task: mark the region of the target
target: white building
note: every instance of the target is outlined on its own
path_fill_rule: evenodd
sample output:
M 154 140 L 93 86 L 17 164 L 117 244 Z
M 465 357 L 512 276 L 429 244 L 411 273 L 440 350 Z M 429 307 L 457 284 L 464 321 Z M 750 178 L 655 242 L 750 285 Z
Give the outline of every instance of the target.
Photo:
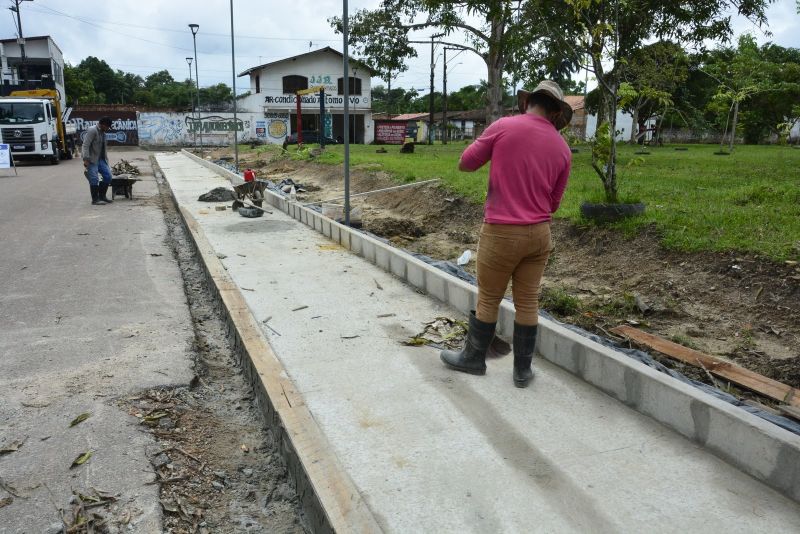
M 2 80 L 3 88 L 2 95 L 13 89 L 57 89 L 61 97 L 62 109 L 65 105 L 64 68 L 63 53 L 50 36 L 38 36 L 34 37 L 26 37 L 24 41 L 25 59 L 23 68 L 22 52 L 19 40 L 15 38 L 7 39 L 0 39 L 0 76 Z
M 238 105 L 244 110 L 264 115 L 263 121 L 256 120 L 256 135 L 271 143 L 283 143 L 286 135 L 297 133 L 297 91 L 322 86 L 324 90 L 324 116 L 322 118 L 319 93 L 301 95 L 301 131 L 318 131 L 322 120 L 326 137 L 344 140 L 344 87 L 343 54 L 329 47 L 322 49 L 250 68 L 239 75 L 250 77 L 250 95 L 240 100 Z M 360 63 L 351 59 L 349 77 L 350 141 L 354 143 L 370 143 L 374 138 L 371 105 L 371 69 Z
M 618 110 L 617 113 L 616 120 L 617 140 L 623 142 L 629 140 L 633 126 L 633 118 L 631 114 Z M 585 139 L 588 140 L 594 137 L 597 129 L 597 114 L 589 114 L 586 119 L 586 124 Z

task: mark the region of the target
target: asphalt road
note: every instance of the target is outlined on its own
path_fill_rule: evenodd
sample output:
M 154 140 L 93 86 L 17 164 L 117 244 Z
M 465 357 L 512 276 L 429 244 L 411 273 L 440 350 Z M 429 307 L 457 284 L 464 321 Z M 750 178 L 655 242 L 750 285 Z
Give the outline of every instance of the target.
M 19 166 L 19 177 L 6 170 L 0 178 L 0 533 L 43 533 L 60 523 L 59 508 L 68 510 L 73 490 L 89 494 L 91 487 L 120 495 L 111 514 L 128 519 L 136 532 L 159 532 L 161 511 L 157 499 L 158 486 L 146 484 L 155 478 L 148 457 L 154 445 L 125 406 L 124 397 L 153 386 L 185 384 L 192 378 L 191 345 L 193 334 L 180 272 L 165 239 L 167 234 L 147 151 L 110 152 L 111 164 L 123 157 L 141 168 L 143 181 L 134 186 L 135 200 L 120 199 L 108 206 L 90 206 L 89 189 L 79 160 L 65 161 L 59 165 L 33 164 Z M 71 461 L 85 451 L 94 451 L 89 462 L 70 470 Z M 70 429 L 70 421 L 85 411 L 92 414 L 86 421 Z M 23 442 L 15 452 L 3 452 L 15 443 Z

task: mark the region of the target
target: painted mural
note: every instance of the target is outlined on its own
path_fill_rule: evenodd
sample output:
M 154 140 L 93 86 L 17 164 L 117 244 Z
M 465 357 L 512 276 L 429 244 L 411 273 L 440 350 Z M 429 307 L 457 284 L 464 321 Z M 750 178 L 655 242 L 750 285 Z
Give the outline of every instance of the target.
M 135 111 L 101 111 L 74 109 L 67 115 L 67 121 L 75 126 L 82 142 L 85 135 L 89 127 L 96 125 L 100 118 L 108 115 L 112 120 L 111 130 L 106 133 L 106 138 L 109 145 L 126 145 L 135 146 L 138 144 L 137 127 L 137 119 Z
M 195 115 L 188 113 L 162 112 L 138 112 L 138 136 L 140 146 L 187 146 L 202 142 L 203 145 L 221 146 L 231 144 L 234 139 L 234 131 L 240 143 L 260 138 L 272 142 L 282 142 L 283 138 L 278 141 L 259 136 L 259 127 L 269 130 L 269 117 L 265 121 L 263 115 L 252 113 L 237 114 L 235 121 L 232 113 L 205 114 Z

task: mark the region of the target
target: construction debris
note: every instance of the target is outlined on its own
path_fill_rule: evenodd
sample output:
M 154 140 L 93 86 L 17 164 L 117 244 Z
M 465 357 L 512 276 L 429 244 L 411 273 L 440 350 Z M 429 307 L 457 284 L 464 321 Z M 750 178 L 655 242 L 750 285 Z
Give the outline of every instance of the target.
M 117 176 L 127 174 L 135 176 L 140 174 L 140 170 L 137 166 L 132 164 L 128 160 L 121 159 L 119 162 L 112 166 L 112 175 Z
M 223 187 L 217 187 L 199 196 L 197 201 L 208 202 L 226 202 L 234 200 L 237 198 L 234 192 L 230 189 Z
M 463 321 L 459 321 L 446 317 L 438 317 L 433 320 L 425 324 L 423 331 L 403 342 L 404 345 L 415 346 L 428 345 L 440 348 L 453 349 L 462 346 L 467 330 L 467 325 Z
M 615 334 L 625 337 L 635 342 L 649 347 L 669 357 L 701 368 L 707 372 L 779 402 L 796 407 L 800 407 L 800 393 L 790 386 L 721 359 L 664 339 L 632 327 L 623 325 L 610 330 Z

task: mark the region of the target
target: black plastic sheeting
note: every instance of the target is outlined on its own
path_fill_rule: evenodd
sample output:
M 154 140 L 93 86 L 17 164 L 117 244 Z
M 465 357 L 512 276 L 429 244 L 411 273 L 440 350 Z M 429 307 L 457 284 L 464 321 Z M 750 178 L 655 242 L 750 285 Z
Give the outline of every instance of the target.
M 708 384 L 691 379 L 680 373 L 663 365 L 657 361 L 648 353 L 640 350 L 622 347 L 612 340 L 593 334 L 577 326 L 561 322 L 556 319 L 546 311 L 542 310 L 541 315 L 554 322 L 582 336 L 619 352 L 675 379 L 692 386 L 712 396 L 744 410 L 795 434 L 800 435 L 800 423 L 789 418 L 777 415 L 745 403 L 734 396 Z M 404 250 L 408 254 L 434 267 L 473 285 L 477 285 L 477 278 L 453 262 L 444 260 L 437 260 L 425 255 Z M 268 181 L 268 189 L 282 196 L 286 196 L 279 187 Z M 360 230 L 364 233 L 384 243 L 389 244 L 388 240 L 367 231 Z M 214 161 L 219 165 L 235 172 L 233 164 L 222 161 Z M 320 205 L 313 205 L 308 207 L 317 211 L 321 211 Z
M 743 402 L 736 397 L 707 384 L 691 379 L 680 373 L 663 365 L 654 359 L 646 352 L 636 349 L 625 348 L 606 338 L 591 333 L 579 327 L 558 321 L 546 312 L 542 310 L 541 314 L 547 318 L 576 333 L 591 340 L 622 353 L 646 365 L 651 368 L 666 374 L 686 384 L 692 385 L 708 394 L 740 408 L 791 432 L 800 435 L 800 423 L 789 418 L 777 415 L 747 404 Z

